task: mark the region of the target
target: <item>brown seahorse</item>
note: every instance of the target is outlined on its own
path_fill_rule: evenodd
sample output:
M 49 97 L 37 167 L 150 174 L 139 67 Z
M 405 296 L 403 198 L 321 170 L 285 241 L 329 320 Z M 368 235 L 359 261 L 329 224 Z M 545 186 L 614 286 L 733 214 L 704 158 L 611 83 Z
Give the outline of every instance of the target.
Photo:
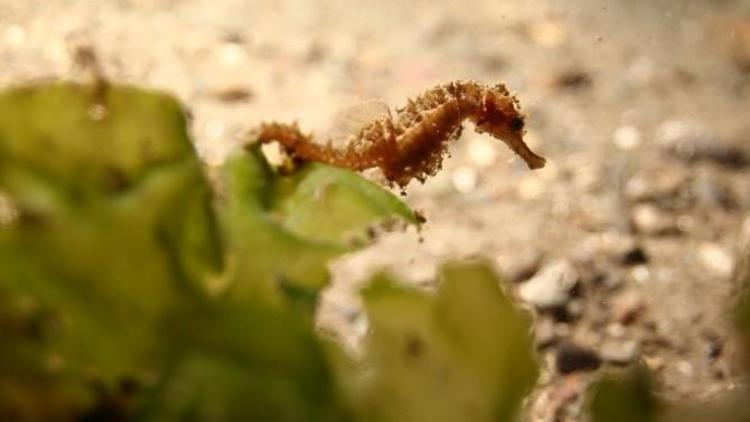
M 519 109 L 519 103 L 502 84 L 484 86 L 472 81 L 455 81 L 431 88 L 415 98 L 408 100 L 406 106 L 396 110 L 395 117 L 387 111 L 351 135 L 344 146 L 335 146 L 331 140 L 326 143 L 317 143 L 308 135 L 303 134 L 296 124 L 264 123 L 251 132 L 251 141 L 263 143 L 278 141 L 284 151 L 296 160 L 315 161 L 356 170 L 378 167 L 390 183 L 399 185 L 403 189 L 414 177 L 422 182 L 440 170 L 448 142 L 459 138 L 464 120 L 472 120 L 478 133 L 486 133 L 502 141 L 524 160 L 530 169 L 542 168 L 546 160 L 532 152 L 524 142 L 524 118 Z

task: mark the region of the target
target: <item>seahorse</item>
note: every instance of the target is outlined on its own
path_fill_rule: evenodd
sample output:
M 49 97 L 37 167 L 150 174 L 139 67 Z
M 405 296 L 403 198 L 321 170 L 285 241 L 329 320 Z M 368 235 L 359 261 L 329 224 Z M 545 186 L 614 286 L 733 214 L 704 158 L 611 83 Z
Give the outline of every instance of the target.
M 460 138 L 464 120 L 472 121 L 477 133 L 486 133 L 503 142 L 526 162 L 529 169 L 538 169 L 545 165 L 546 160 L 529 149 L 523 139 L 525 132 L 524 116 L 520 111 L 520 105 L 517 99 L 511 95 L 503 84 L 487 86 L 471 81 L 455 81 L 431 88 L 413 99 L 409 99 L 404 107 L 397 109 L 394 117 L 387 110 L 351 135 L 343 146 L 335 145 L 332 138 L 325 143 L 315 142 L 310 135 L 303 134 L 296 123 L 289 124 L 272 122 L 261 124 L 251 132 L 251 141 L 263 143 L 277 141 L 285 152 L 295 160 L 320 162 L 359 171 L 375 167 L 380 168 L 388 182 L 403 188 L 414 178 L 422 182 L 440 170 L 449 142 Z

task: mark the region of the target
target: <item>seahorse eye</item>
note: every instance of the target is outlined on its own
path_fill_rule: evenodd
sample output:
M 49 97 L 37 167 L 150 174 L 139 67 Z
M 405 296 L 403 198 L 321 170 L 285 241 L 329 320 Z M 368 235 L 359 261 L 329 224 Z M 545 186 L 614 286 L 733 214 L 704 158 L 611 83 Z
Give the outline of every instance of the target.
M 509 124 L 510 127 L 512 131 L 516 132 L 521 130 L 524 128 L 524 124 L 525 124 L 523 119 L 519 117 L 513 117 Z

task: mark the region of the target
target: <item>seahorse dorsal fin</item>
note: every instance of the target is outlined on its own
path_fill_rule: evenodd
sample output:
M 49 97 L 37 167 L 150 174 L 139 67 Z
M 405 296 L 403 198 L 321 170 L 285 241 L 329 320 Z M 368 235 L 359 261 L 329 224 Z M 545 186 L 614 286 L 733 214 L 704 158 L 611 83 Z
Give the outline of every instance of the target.
M 358 134 L 364 129 L 378 119 L 386 118 L 390 118 L 391 112 L 389 107 L 386 102 L 381 99 L 369 99 L 343 109 L 334 116 L 333 122 L 329 131 L 329 137 L 333 143 L 342 143 L 348 141 L 348 139 Z

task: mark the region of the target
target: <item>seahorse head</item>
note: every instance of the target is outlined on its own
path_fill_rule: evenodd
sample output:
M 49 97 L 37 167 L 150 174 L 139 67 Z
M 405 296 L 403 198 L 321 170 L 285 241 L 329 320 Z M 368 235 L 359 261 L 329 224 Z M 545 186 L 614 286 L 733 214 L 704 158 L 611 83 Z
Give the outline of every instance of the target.
M 484 94 L 481 107 L 473 118 L 478 132 L 487 133 L 493 137 L 502 141 L 525 160 L 529 168 L 535 169 L 545 166 L 545 159 L 532 152 L 526 145 L 524 141 L 525 129 L 524 115 L 520 111 L 518 102 L 507 90 L 504 85 L 496 85 L 487 89 Z

